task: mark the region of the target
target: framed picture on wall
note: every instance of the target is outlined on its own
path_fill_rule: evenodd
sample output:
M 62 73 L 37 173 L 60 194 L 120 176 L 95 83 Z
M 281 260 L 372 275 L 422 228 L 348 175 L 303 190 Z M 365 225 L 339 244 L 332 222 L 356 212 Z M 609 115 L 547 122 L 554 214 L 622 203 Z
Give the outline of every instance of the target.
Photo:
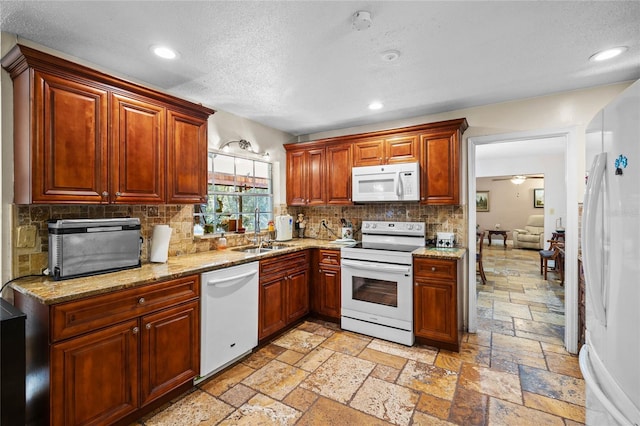
M 544 208 L 544 189 L 540 188 L 535 188 L 537 189 L 533 189 L 533 207 L 536 208 Z
M 477 191 L 476 194 L 476 211 L 479 212 L 488 212 L 489 210 L 489 191 Z

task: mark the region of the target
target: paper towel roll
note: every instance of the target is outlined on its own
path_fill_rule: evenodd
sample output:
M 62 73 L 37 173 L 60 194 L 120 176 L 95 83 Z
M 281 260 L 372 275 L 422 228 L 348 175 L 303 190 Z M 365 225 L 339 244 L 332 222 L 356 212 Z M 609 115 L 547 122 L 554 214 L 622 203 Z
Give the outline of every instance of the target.
M 168 250 L 172 229 L 167 225 L 154 225 L 152 234 L 151 247 L 150 261 L 163 263 L 167 261 L 168 255 Z

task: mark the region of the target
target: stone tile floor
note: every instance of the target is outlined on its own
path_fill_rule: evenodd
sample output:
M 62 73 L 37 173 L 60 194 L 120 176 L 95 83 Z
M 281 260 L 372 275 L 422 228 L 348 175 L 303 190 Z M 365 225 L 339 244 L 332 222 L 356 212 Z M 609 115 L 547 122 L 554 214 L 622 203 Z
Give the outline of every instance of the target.
M 342 330 L 335 324 L 312 320 L 306 321 L 217 376 L 196 386 L 188 393 L 139 421 L 137 425 L 340 425 L 579 425 L 585 422 L 585 391 L 577 360 L 563 349 L 564 317 L 564 291 L 554 273 L 547 282 L 539 274 L 538 251 L 513 249 L 503 250 L 502 246 L 485 247 L 485 267 L 488 283 L 478 286 L 478 310 L 479 330 L 477 334 L 465 334 L 461 351 L 456 353 L 424 346 L 408 347 Z

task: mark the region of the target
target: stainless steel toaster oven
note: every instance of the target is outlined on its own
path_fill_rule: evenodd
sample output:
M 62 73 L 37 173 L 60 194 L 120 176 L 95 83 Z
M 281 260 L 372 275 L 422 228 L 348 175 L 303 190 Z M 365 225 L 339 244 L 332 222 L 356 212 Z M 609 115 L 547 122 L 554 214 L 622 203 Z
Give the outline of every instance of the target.
M 56 280 L 92 275 L 137 267 L 141 265 L 141 249 L 140 220 L 136 218 L 115 218 L 113 219 L 69 219 L 55 220 L 48 223 L 49 239 L 49 274 Z

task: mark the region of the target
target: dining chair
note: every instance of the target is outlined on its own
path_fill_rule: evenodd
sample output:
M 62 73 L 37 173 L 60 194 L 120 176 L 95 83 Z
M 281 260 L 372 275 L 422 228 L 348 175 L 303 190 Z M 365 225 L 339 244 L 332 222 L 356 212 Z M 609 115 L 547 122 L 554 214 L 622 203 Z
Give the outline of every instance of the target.
M 564 272 L 562 263 L 563 261 L 563 255 L 564 243 L 554 239 L 548 240 L 549 244 L 549 248 L 546 250 L 540 250 L 540 272 L 547 281 L 547 272 L 552 271 L 557 272 L 560 276 L 562 286 L 564 282 Z M 554 261 L 553 267 L 549 269 L 549 261 Z

